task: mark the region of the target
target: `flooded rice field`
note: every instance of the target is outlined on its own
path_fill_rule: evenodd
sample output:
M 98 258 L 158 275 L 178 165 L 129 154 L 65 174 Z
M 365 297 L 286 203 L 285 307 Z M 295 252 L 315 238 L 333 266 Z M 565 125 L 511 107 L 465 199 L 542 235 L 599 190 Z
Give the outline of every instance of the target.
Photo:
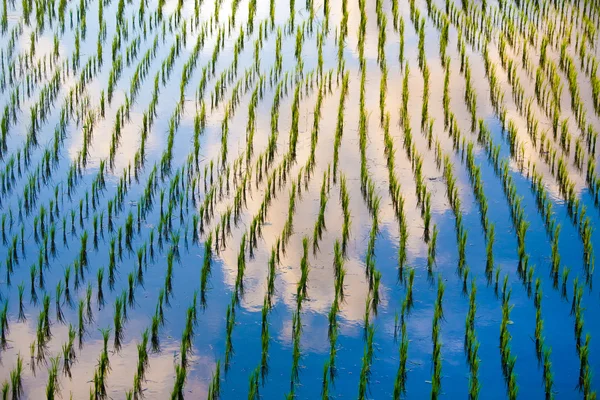
M 597 1 L 469 0 L 140 0 L 3 0 L 1 13 L 0 80 L 0 385 L 3 399 L 74 398 L 345 399 L 350 398 L 595 399 L 600 380 L 600 310 L 595 255 L 600 250 L 599 155 L 600 108 L 599 47 L 600 5 Z

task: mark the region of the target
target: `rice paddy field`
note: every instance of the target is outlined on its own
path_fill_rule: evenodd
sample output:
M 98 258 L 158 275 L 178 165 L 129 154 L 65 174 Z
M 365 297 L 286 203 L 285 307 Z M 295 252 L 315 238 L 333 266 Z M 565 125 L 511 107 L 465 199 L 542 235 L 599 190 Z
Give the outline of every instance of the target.
M 141 0 L 3 0 L 0 12 L 0 391 L 3 399 L 166 399 L 317 399 L 375 398 L 595 399 L 600 382 L 600 299 L 594 265 L 600 247 L 599 158 L 600 105 L 599 50 L 600 2 L 596 0 Z

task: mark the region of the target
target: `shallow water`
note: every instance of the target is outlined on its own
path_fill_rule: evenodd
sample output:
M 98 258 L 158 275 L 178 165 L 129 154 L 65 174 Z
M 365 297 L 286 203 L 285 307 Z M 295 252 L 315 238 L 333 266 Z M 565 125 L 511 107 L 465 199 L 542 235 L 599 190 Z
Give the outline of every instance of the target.
M 474 163 L 480 167 L 490 224 L 495 225 L 494 268 L 499 269 L 499 284 L 485 277 L 487 239 L 465 158 L 444 127 L 443 89 L 445 72 L 439 53 L 439 31 L 425 2 L 414 2 L 425 22 L 425 55 L 429 73 L 429 121 L 433 121 L 433 147 L 420 129 L 424 82 L 419 65 L 418 37 L 407 0 L 397 2 L 404 25 L 404 64 L 398 63 L 400 36 L 393 26 L 393 1 L 381 2 L 381 14 L 386 16 L 387 97 L 385 103 L 394 150 L 395 172 L 404 202 L 407 260 L 403 274 L 414 268 L 413 307 L 400 318 L 407 289 L 406 277 L 399 279 L 400 226 L 390 193 L 384 129 L 380 121 L 380 69 L 378 59 L 378 2 L 367 2 L 364 50 L 367 139 L 365 153 L 368 175 L 381 201 L 374 249 L 376 270 L 381 273 L 377 311 L 371 310 L 365 324 L 365 302 L 374 295 L 366 271 L 366 255 L 373 218 L 361 189 L 360 121 L 361 71 L 360 35 L 361 7 L 359 1 L 329 1 L 329 30 L 322 40 L 323 71 L 333 80 L 319 78 L 317 35 L 324 29 L 324 3 L 314 1 L 314 21 L 305 2 L 295 2 L 295 27 L 290 29 L 290 2 L 275 1 L 274 29 L 270 24 L 269 2 L 257 2 L 253 33 L 246 32 L 234 80 L 225 80 L 219 104 L 210 106 L 222 72 L 230 70 L 240 29 L 247 29 L 249 1 L 239 1 L 233 28 L 228 29 L 232 2 L 219 1 L 219 22 L 214 21 L 215 3 L 201 2 L 198 21 L 194 17 L 194 2 L 185 2 L 177 20 L 177 2 L 169 1 L 163 6 L 164 26 L 149 28 L 145 38 L 138 20 L 138 4 L 125 3 L 124 19 L 129 31 L 119 50 L 124 66 L 103 117 L 99 116 L 101 91 L 107 92 L 118 1 L 105 2 L 106 39 L 103 44 L 103 62 L 78 97 L 90 100 L 75 107 L 97 114 L 86 160 L 76 184 L 69 185 L 69 169 L 78 165 L 84 144 L 84 122 L 71 115 L 50 176 L 43 180 L 45 150 L 52 151 L 60 114 L 87 61 L 95 58 L 98 33 L 98 0 L 85 2 L 87 28 L 80 52 L 80 70 L 65 72 L 57 97 L 40 126 L 27 166 L 20 158 L 21 173 L 10 179 L 10 159 L 25 147 L 30 126 L 30 110 L 54 69 L 20 102 L 16 122 L 11 121 L 0 166 L 11 189 L 4 189 L 0 204 L 5 220 L 6 241 L 0 248 L 0 304 L 7 304 L 6 344 L 0 352 L 0 382 L 9 381 L 19 354 L 23 361 L 23 398 L 43 398 L 53 357 L 58 356 L 58 379 L 61 397 L 83 398 L 94 391 L 94 377 L 103 348 L 101 328 L 110 328 L 106 396 L 122 399 L 133 389 L 135 397 L 164 398 L 173 394 L 188 310 L 197 295 L 197 318 L 187 357 L 184 396 L 204 399 L 215 386 L 212 377 L 220 364 L 220 398 L 248 397 L 253 371 L 260 371 L 263 327 L 261 311 L 268 292 L 269 258 L 286 224 L 292 183 L 297 185 L 292 232 L 276 266 L 275 288 L 268 313 L 268 370 L 260 376 L 258 390 L 263 398 L 323 396 L 323 370 L 331 355 L 329 313 L 335 298 L 334 243 L 342 238 L 344 216 L 340 199 L 341 178 L 347 179 L 351 225 L 345 260 L 344 298 L 337 314 L 338 337 L 335 346 L 335 378 L 326 384 L 331 398 L 392 398 L 400 361 L 399 319 L 404 321 L 408 343 L 404 398 L 431 397 L 434 364 L 432 330 L 438 283 L 445 283 L 439 335 L 441 346 L 441 397 L 469 397 L 470 364 L 465 351 L 465 327 L 472 279 L 477 287 L 475 332 L 478 342 L 480 397 L 509 398 L 499 350 L 504 276 L 510 291 L 510 353 L 516 356 L 515 373 L 519 398 L 541 398 L 545 396 L 544 370 L 535 351 L 535 278 L 541 281 L 544 344 L 551 350 L 552 394 L 557 398 L 580 398 L 586 396 L 578 385 L 580 363 L 572 312 L 574 278 L 583 288 L 584 337 L 588 332 L 592 391 L 598 386 L 600 365 L 597 277 L 586 274 L 578 225 L 571 217 L 559 183 L 528 135 L 526 114 L 517 106 L 499 52 L 498 25 L 487 48 L 505 95 L 501 105 L 515 125 L 523 156 L 513 154 L 499 114 L 490 100 L 490 85 L 481 51 L 464 40 L 477 104 L 476 115 L 490 129 L 490 141 L 499 146 L 499 159 L 506 161 L 528 225 L 524 248 L 534 269 L 532 288 L 520 277 L 517 235 L 502 177 L 471 130 L 471 114 L 466 103 L 456 18 L 450 23 L 447 53 L 450 60 L 449 105 L 465 143 L 474 143 Z M 3 44 L 4 75 L 8 74 L 8 36 L 20 25 L 11 62 L 30 53 L 30 32 L 36 32 L 35 60 L 51 54 L 55 33 L 59 34 L 59 62 L 72 63 L 79 4 L 67 3 L 64 34 L 56 17 L 38 31 L 34 11 L 24 24 L 22 4 L 8 4 Z M 432 223 L 439 230 L 434 266 L 428 268 L 428 246 L 412 163 L 403 144 L 406 133 L 401 121 L 402 89 L 407 64 L 410 68 L 408 115 L 414 154 L 421 155 L 423 180 L 431 198 Z M 150 328 L 165 285 L 169 253 L 175 251 L 170 295 L 163 303 L 165 323 L 159 327 L 160 352 L 150 351 L 140 392 L 134 386 L 143 331 Z M 558 242 L 560 269 L 571 268 L 562 294 L 562 276 L 555 286 L 551 274 L 552 241 L 530 185 L 534 164 L 552 204 L 554 221 L 561 226 Z M 137 67 L 157 36 L 159 42 L 122 127 L 112 169 L 106 161 L 103 188 L 94 193 L 102 160 L 109 160 L 111 137 L 120 108 L 130 97 L 130 83 Z M 200 301 L 201 275 L 209 232 L 215 237 L 222 216 L 232 209 L 244 175 L 249 178 L 239 220 L 213 250 L 205 304 Z M 523 69 L 519 51 L 524 41 L 520 35 L 516 45 L 507 51 L 542 130 L 553 126 L 535 97 L 535 73 L 539 60 L 539 46 L 528 46 L 532 74 Z M 452 164 L 466 237 L 467 286 L 459 262 L 455 214 L 448 198 L 444 167 L 436 165 L 436 144 Z M 598 154 L 585 149 L 583 171 L 576 168 L 574 154 L 565 155 L 568 176 L 593 228 L 599 221 L 599 207 L 586 181 L 587 158 L 598 160 Z M 204 67 L 210 65 L 220 26 L 226 36 L 203 94 L 207 123 L 200 137 L 199 166 L 187 161 L 194 153 L 194 119 L 201 109 L 197 93 Z M 569 53 L 576 63 L 581 99 L 589 125 L 600 131 L 600 115 L 594 109 L 590 80 L 580 66 L 574 38 L 584 28 L 574 23 Z M 86 289 L 90 287 L 92 315 L 84 318 L 82 342 L 75 340 L 76 357 L 69 376 L 63 373 L 62 345 L 68 341 L 68 324 L 79 330 L 78 301 L 87 303 Z M 301 301 L 298 376 L 293 376 L 294 340 L 304 236 L 309 239 L 307 296 Z M 134 274 L 134 301 L 127 308 L 121 349 L 114 348 L 114 309 L 117 298 L 129 291 L 128 274 Z M 276 152 L 261 181 L 257 174 L 259 158 L 267 156 L 272 120 L 272 106 L 279 81 L 281 85 Z M 146 137 L 144 163 L 134 177 L 136 154 L 140 149 L 143 119 L 153 97 L 155 76 L 160 77 L 155 117 Z M 343 72 L 349 77 L 336 181 L 332 164 Z M 568 118 L 574 152 L 576 138 L 581 136 L 571 105 L 567 73 L 557 69 L 562 82 L 561 119 Z M 289 148 L 296 83 L 301 88 L 298 106 L 298 141 L 295 161 L 286 168 L 286 178 L 279 178 Z M 324 89 L 314 169 L 306 173 L 320 82 Z M 202 28 L 207 32 L 178 110 L 181 77 Z M 257 101 L 252 156 L 247 157 L 249 107 L 261 73 L 265 81 Z M 366 325 L 374 327 L 373 354 L 365 393 L 359 388 L 367 345 Z M 37 331 L 44 294 L 50 296 L 51 335 L 41 343 Z M 193 216 L 201 213 L 212 187 L 216 190 L 213 216 L 203 220 L 203 232 L 193 237 Z M 252 220 L 260 214 L 267 191 L 273 192 L 254 251 L 249 248 Z M 319 214 L 321 184 L 326 183 L 325 229 L 313 252 L 313 230 Z M 108 285 L 111 242 L 122 228 L 123 255 L 116 257 L 114 288 Z M 58 321 L 55 299 L 58 282 L 65 284 L 65 268 L 71 268 L 69 305 L 64 294 L 59 298 L 65 322 Z M 163 63 L 184 28 L 187 38 L 163 83 Z M 343 51 L 344 71 L 338 71 L 338 40 L 345 7 L 348 11 L 348 33 Z M 9 109 L 16 86 L 23 98 L 26 79 L 20 77 L 1 92 L 0 105 Z M 170 169 L 161 174 L 161 160 L 168 145 L 171 118 L 177 118 Z M 88 262 L 75 288 L 76 265 L 80 259 L 80 239 L 86 230 Z M 56 225 L 56 254 L 44 242 L 39 219 L 41 207 L 46 228 Z M 277 29 L 282 29 L 282 73 L 271 84 L 269 75 L 276 64 Z M 22 207 L 27 182 L 39 183 L 35 203 L 28 214 Z M 296 79 L 296 31 L 305 28 L 302 50 L 302 75 Z M 113 231 L 108 229 L 108 201 L 120 197 L 124 178 L 127 183 L 121 207 L 112 212 Z M 480 3 L 472 4 L 468 15 L 459 3 L 450 2 L 465 22 L 482 12 Z M 125 48 L 140 34 L 141 47 L 129 65 L 125 62 Z M 154 186 L 151 207 L 138 219 L 149 179 Z M 259 74 L 255 73 L 254 45 L 264 26 L 266 34 L 260 50 Z M 171 228 L 158 242 L 162 216 L 172 205 Z M 235 310 L 231 349 L 227 348 L 227 307 Z M 125 244 L 126 222 L 130 212 L 134 222 L 130 251 Z M 148 2 L 143 22 L 155 21 L 158 3 Z M 560 45 L 549 47 L 548 58 L 559 67 Z M 239 280 L 240 244 L 245 236 L 243 280 Z M 24 321 L 19 318 L 19 289 L 24 284 Z M 32 301 L 30 265 L 36 266 L 34 286 L 38 301 Z M 101 305 L 96 274 L 104 268 Z M 488 16 L 501 12 L 497 2 L 488 2 Z M 600 249 L 596 231 L 590 235 L 594 254 Z M 596 33 L 587 53 L 598 57 Z M 224 119 L 230 127 L 225 148 L 222 141 Z M 93 241 L 93 216 L 98 218 L 97 245 Z M 434 0 L 435 9 L 445 15 L 445 2 Z M 12 257 L 12 237 L 16 237 L 18 261 Z M 561 154 L 560 143 L 548 134 L 553 147 Z M 267 176 L 275 179 L 275 189 L 267 185 Z M 549 19 L 561 15 L 551 6 Z M 49 215 L 50 201 L 59 211 Z M 138 251 L 144 261 L 139 274 Z M 589 17 L 598 21 L 597 9 Z

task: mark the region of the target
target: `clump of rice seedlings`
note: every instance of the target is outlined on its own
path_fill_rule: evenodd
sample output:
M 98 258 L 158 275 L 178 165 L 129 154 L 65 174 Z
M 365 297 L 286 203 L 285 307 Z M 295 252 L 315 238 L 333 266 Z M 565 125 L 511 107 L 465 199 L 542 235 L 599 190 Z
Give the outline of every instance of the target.
M 326 361 L 324 365 L 323 375 L 323 379 L 321 392 L 322 400 L 328 400 L 330 396 L 329 395 L 329 374 L 330 366 L 329 361 Z
M 81 349 L 83 346 L 83 340 L 85 332 L 85 323 L 84 310 L 85 304 L 83 299 L 80 299 L 79 303 L 78 304 L 78 332 L 79 348 Z
M 495 239 L 495 230 L 494 225 L 491 225 L 487 233 L 486 248 L 486 266 L 485 270 L 486 276 L 488 280 L 488 284 L 490 281 L 491 283 L 492 273 L 494 269 L 494 264 L 493 247 Z
M 543 354 L 543 374 L 545 393 L 546 398 L 550 399 L 554 397 L 553 389 L 554 381 L 552 370 L 552 363 L 550 360 L 551 351 L 549 348 L 545 348 Z
M 244 233 L 241 239 L 240 244 L 240 249 L 238 254 L 237 263 L 237 273 L 235 286 L 236 290 L 236 295 L 238 295 L 244 291 L 243 282 L 244 275 L 246 266 L 245 249 L 246 245 L 246 233 Z
M 16 365 L 14 369 L 10 373 L 10 378 L 12 390 L 12 399 L 19 399 L 23 394 L 23 384 L 22 380 L 23 366 L 23 360 L 19 352 L 17 355 Z M 5 398 L 8 398 L 7 393 Z
M 225 371 L 227 371 L 229 367 L 231 358 L 233 351 L 233 343 L 231 337 L 233 329 L 235 325 L 235 306 L 237 299 L 235 292 L 232 296 L 232 303 L 228 305 L 226 313 L 226 329 L 225 352 Z
M 340 302 L 343 302 L 344 296 L 344 280 L 346 273 L 344 266 L 344 259 L 342 247 L 340 244 L 339 240 L 336 240 L 334 246 L 334 266 L 335 284 L 334 299 L 329 312 L 328 319 L 329 323 L 328 334 L 330 345 L 330 352 L 328 361 L 326 363 L 326 369 L 325 374 L 329 373 L 329 380 L 334 381 L 336 368 L 335 358 L 337 350 L 336 346 L 338 335 L 338 327 L 337 316 L 340 306 Z M 328 382 L 324 378 L 323 385 L 323 392 L 325 392 L 328 386 Z
M 64 319 L 64 315 L 62 311 L 62 296 L 64 292 L 64 288 L 61 279 L 58 283 L 56 289 L 55 297 L 56 315 L 57 321 L 64 324 L 65 323 Z
M 62 345 L 63 367 L 63 372 L 65 376 L 71 377 L 71 367 L 75 361 L 76 355 L 74 347 L 74 343 L 76 335 L 75 330 L 72 325 L 69 325 L 68 337 L 68 341 Z
M 80 243 L 81 243 L 79 255 L 79 262 L 82 269 L 88 265 L 87 246 L 87 242 L 88 236 L 87 231 L 84 230 L 84 231 L 80 238 Z
M 302 300 L 307 296 L 307 292 L 308 274 L 310 268 L 308 260 L 308 239 L 305 235 L 302 240 L 303 253 L 302 258 L 300 263 L 301 273 L 301 277 L 297 285 L 298 290 L 297 291 L 298 301 Z
M 115 351 L 120 352 L 121 346 L 123 336 L 124 322 L 123 309 L 125 306 L 120 296 L 116 298 L 115 302 L 113 320 L 115 334 L 114 332 L 114 347 Z
M 478 352 L 480 344 L 478 342 L 475 330 L 475 322 L 477 305 L 476 304 L 476 297 L 477 287 L 473 279 L 471 282 L 471 290 L 469 294 L 469 308 L 466 319 L 465 326 L 465 337 L 464 346 L 470 370 L 469 385 L 469 399 L 478 399 L 481 386 L 479 382 L 479 377 L 478 373 L 479 369 L 479 363 Z
M 183 389 L 186 381 L 188 361 L 188 353 L 191 351 L 193 331 L 193 311 L 191 306 L 187 311 L 187 321 L 182 335 L 180 355 L 181 353 L 181 359 L 180 363 L 175 365 L 176 371 L 176 377 L 171 397 L 173 399 L 183 399 Z
M 318 249 L 318 243 L 322 237 L 323 230 L 326 229 L 325 222 L 325 211 L 327 203 L 328 198 L 327 187 L 327 172 L 324 172 L 323 182 L 322 183 L 320 195 L 320 201 L 319 214 L 315 223 L 313 238 L 313 251 L 315 254 Z
M 567 296 L 567 287 L 568 277 L 570 272 L 570 268 L 564 266 L 562 270 L 562 288 L 561 293 L 564 298 L 568 297 Z
M 131 252 L 132 248 L 132 244 L 133 232 L 134 232 L 133 227 L 133 215 L 130 211 L 129 213 L 126 220 L 125 229 L 125 242 L 127 247 Z
M 53 400 L 59 396 L 60 391 L 58 373 L 58 368 L 60 360 L 58 356 L 50 359 L 51 363 L 48 369 L 48 378 L 46 386 L 46 398 L 49 400 Z
M 137 368 L 134 378 L 134 393 L 136 396 L 140 396 L 142 392 L 142 383 L 145 379 L 146 370 L 147 370 L 149 363 L 148 355 L 147 351 L 148 339 L 149 334 L 147 329 L 142 332 L 142 338 L 141 342 L 137 344 L 138 355 L 138 359 Z
M 256 367 L 252 372 L 249 378 L 249 388 L 248 399 L 251 400 L 257 400 L 260 398 L 259 391 L 260 383 L 259 385 L 260 371 L 260 367 Z
M 296 157 L 296 149 L 298 136 L 299 112 L 300 91 L 300 87 L 301 86 L 297 85 L 295 90 L 293 103 L 292 104 L 292 121 L 289 138 L 289 153 L 293 161 Z
M 32 264 L 30 268 L 30 302 L 36 306 L 38 298 L 37 295 L 35 281 L 36 281 L 37 269 L 35 265 L 36 264 Z M 43 283 L 43 274 L 42 276 L 41 274 L 42 278 L 41 282 Z
M 400 358 L 399 365 L 394 384 L 393 397 L 396 400 L 400 399 L 406 392 L 407 365 L 408 353 L 408 349 L 409 343 L 406 328 L 405 316 L 403 312 L 401 319 L 401 338 L 399 350 Z
M 433 272 L 432 271 L 433 265 L 435 264 L 436 254 L 437 240 L 438 232 L 437 225 L 434 225 L 433 233 L 432 234 L 430 239 L 428 243 L 428 252 L 427 265 L 429 273 Z
M 158 315 L 161 327 L 165 322 L 164 315 L 163 302 L 166 302 L 164 289 L 160 289 L 157 302 L 157 307 L 156 314 Z
M 165 295 L 165 300 L 168 302 L 172 289 L 172 283 L 173 265 L 174 253 L 172 248 L 170 248 L 167 254 L 167 269 L 165 277 L 164 289 Z
M 345 175 L 342 175 L 340 185 L 340 199 L 342 206 L 343 215 L 342 238 L 342 249 L 345 254 L 347 247 L 350 233 L 351 219 L 349 208 L 349 204 L 350 200 L 346 182 L 346 178 Z
M 439 339 L 440 331 L 440 322 L 443 317 L 443 310 L 442 306 L 445 287 L 440 275 L 438 279 L 438 286 L 437 295 L 434 307 L 434 314 L 432 328 L 433 354 L 433 369 L 431 383 L 432 384 L 431 395 L 432 399 L 437 399 L 441 391 L 441 377 L 442 379 L 441 370 L 442 367 L 441 362 L 441 348 L 442 344 Z
M 340 98 L 338 107 L 337 122 L 334 140 L 333 170 L 333 182 L 336 183 L 337 181 L 337 173 L 339 158 L 339 148 L 340 146 L 344 128 L 344 124 L 345 102 L 347 95 L 348 91 L 349 79 L 349 74 L 347 73 L 343 76 L 342 87 L 340 94 Z
M 268 372 L 268 352 L 270 340 L 269 327 L 267 318 L 270 306 L 268 295 L 265 296 L 261 313 L 261 353 L 260 372 L 262 381 L 265 382 L 266 376 Z
M 92 284 L 88 282 L 88 285 L 86 289 L 86 315 L 88 322 L 92 323 L 93 319 L 93 315 L 91 303 L 92 299 Z
M 97 302 L 100 309 L 104 306 L 103 282 L 104 274 L 104 268 L 102 267 L 98 269 L 97 274 Z
M 110 369 L 110 362 L 108 354 L 108 342 L 110 333 L 110 329 L 100 329 L 103 341 L 103 345 L 98 362 L 97 369 L 94 376 L 94 397 L 97 398 L 103 399 L 107 397 L 106 386 L 106 375 Z
M 372 364 L 374 352 L 373 347 L 373 343 L 375 328 L 373 324 L 369 324 L 367 330 L 366 338 L 366 342 L 364 352 L 362 360 L 361 370 L 359 380 L 359 388 L 358 399 L 367 399 L 368 386 L 370 381 Z
M 208 237 L 205 243 L 204 255 L 203 264 L 201 272 L 201 284 L 200 289 L 201 303 L 203 307 L 206 306 L 206 293 L 208 280 L 210 276 L 211 271 L 212 253 L 212 245 L 213 237 L 211 232 Z
M 23 283 L 21 283 L 18 287 L 19 307 L 18 320 L 19 322 L 23 322 L 27 319 L 25 314 L 24 299 L 24 293 L 25 287 Z
M 552 239 L 552 243 L 551 250 L 552 248 L 551 267 L 551 276 L 554 278 L 555 286 L 558 281 L 558 279 L 560 264 L 560 255 L 558 247 L 558 239 L 561 228 L 560 224 L 557 224 L 554 230 Z
M 406 282 L 406 292 L 403 307 L 405 307 L 407 312 L 410 312 L 411 309 L 413 304 L 413 286 L 414 282 L 415 272 L 414 268 L 409 268 L 408 277 L 407 281 Z
M 131 272 L 128 275 L 128 285 L 127 298 L 128 304 L 130 308 L 134 308 L 135 306 L 135 279 L 134 274 L 135 273 Z
M 591 391 L 592 377 L 592 373 L 591 368 L 589 364 L 589 349 L 590 335 L 591 334 L 587 333 L 583 344 L 579 350 L 580 365 L 579 382 L 579 389 L 583 392 L 584 398 L 589 398 L 590 395 L 593 399 L 595 393 Z
M 49 339 L 53 336 L 51 335 L 50 312 L 50 296 L 47 294 L 45 294 L 42 302 L 43 306 L 42 314 L 43 316 L 43 329 L 44 339 Z M 5 328 L 8 329 L 7 323 Z M 6 302 L 5 307 L 6 309 Z
M 515 399 L 518 392 L 518 387 L 516 381 L 516 376 L 514 371 L 514 367 L 516 362 L 516 356 L 512 355 L 510 346 L 511 336 L 508 330 L 508 327 L 510 319 L 510 312 L 512 307 L 509 303 L 511 293 L 510 290 L 504 289 L 504 294 L 502 298 L 502 318 L 500 330 L 500 346 L 502 370 L 507 384 L 507 394 L 510 399 Z
M 418 63 L 421 70 L 423 69 L 426 61 L 425 56 L 425 17 L 417 23 L 416 28 L 418 32 Z
M 301 355 L 301 351 L 300 344 L 302 328 L 301 315 L 301 311 L 302 303 L 305 299 L 307 295 L 307 287 L 309 267 L 308 258 L 308 237 L 303 237 L 303 255 L 301 261 L 301 277 L 297 284 L 296 297 L 296 309 L 293 314 L 292 323 L 292 338 L 293 342 L 292 359 L 292 367 L 290 383 L 290 395 L 294 395 L 296 386 L 299 382 L 299 363 Z
M 216 400 L 220 397 L 220 360 L 217 360 L 214 373 L 213 373 L 211 381 L 209 385 L 208 394 L 207 398 L 210 400 Z

